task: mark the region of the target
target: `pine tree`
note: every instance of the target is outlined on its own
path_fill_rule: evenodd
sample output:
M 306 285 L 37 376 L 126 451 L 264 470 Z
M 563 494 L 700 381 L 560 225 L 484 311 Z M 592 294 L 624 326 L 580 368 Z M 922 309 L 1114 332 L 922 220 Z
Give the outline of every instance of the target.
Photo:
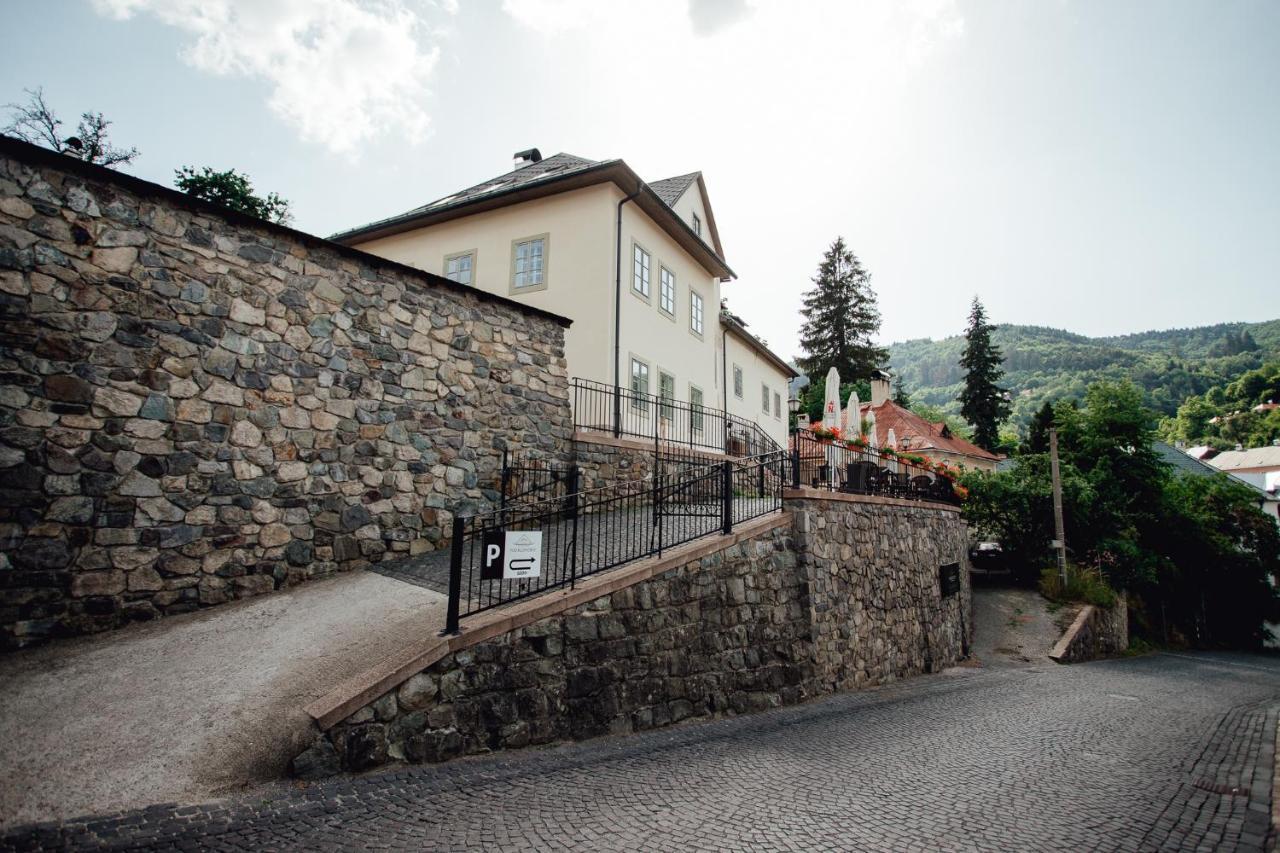
M 870 276 L 841 237 L 837 237 L 825 254 L 813 280 L 814 287 L 804 295 L 802 314 L 804 318 L 800 341 L 804 356 L 797 360 L 799 365 L 815 382 L 823 382 L 827 372 L 833 365 L 839 372 L 844 383 L 867 378 L 871 371 L 881 367 L 888 358 L 887 350 L 874 344 L 871 337 L 879 331 L 880 319 L 876 296 L 870 285 Z
M 909 394 L 905 387 L 902 377 L 900 375 L 894 378 L 893 389 L 893 401 L 898 405 L 904 408 L 911 408 L 911 402 Z
M 990 451 L 999 443 L 999 423 L 1007 417 L 1011 410 L 1006 391 L 997 384 L 1004 374 L 1001 351 L 990 339 L 991 328 L 980 300 L 975 295 L 965 335 L 966 342 L 960 363 L 966 371 L 963 389 L 960 396 L 961 414 L 974 428 L 973 442 Z
M 1054 426 L 1054 409 L 1051 402 L 1046 401 L 1043 405 L 1033 416 L 1029 424 L 1027 440 L 1023 449 L 1024 453 L 1032 454 L 1047 453 L 1049 449 L 1049 429 Z

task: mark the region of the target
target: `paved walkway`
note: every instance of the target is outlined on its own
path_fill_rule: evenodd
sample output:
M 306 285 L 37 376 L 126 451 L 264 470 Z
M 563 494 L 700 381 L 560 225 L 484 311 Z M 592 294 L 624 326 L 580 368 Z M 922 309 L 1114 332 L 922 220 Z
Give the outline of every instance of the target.
M 777 711 L 547 749 L 384 772 L 300 789 L 279 785 L 216 804 L 163 808 L 26 831 L 0 840 L 0 849 L 87 848 L 344 850 L 348 849 L 619 850 L 1261 850 L 1268 838 L 1280 663 L 1274 658 L 1201 654 L 1154 656 L 1064 667 L 963 669 Z
M 1048 603 L 1037 591 L 1012 587 L 975 586 L 973 590 L 973 619 L 975 627 L 973 655 L 979 663 L 991 667 L 1014 666 L 1057 666 L 1047 656 L 1064 631 L 1056 624 L 1064 619 L 1068 625 L 1079 609 L 1079 605 L 1069 605 L 1053 613 Z
M 301 709 L 341 680 L 381 660 L 406 634 L 438 631 L 443 625 L 444 595 L 370 573 L 352 572 L 285 591 L 92 637 L 54 643 L 0 658 L 0 825 L 132 808 L 165 801 L 205 799 L 282 775 L 289 760 L 309 742 L 313 724 Z

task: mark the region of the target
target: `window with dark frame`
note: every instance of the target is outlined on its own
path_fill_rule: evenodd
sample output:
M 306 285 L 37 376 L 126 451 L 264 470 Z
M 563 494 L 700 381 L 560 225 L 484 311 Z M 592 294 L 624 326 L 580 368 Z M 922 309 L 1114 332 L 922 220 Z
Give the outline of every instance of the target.
M 694 386 L 690 386 L 690 404 L 691 412 L 690 416 L 691 428 L 694 432 L 701 432 L 704 427 L 703 402 L 703 395 L 702 390 Z
M 659 378 L 660 417 L 664 420 L 669 421 L 673 419 L 674 411 L 675 377 L 663 371 L 659 371 Z
M 633 247 L 633 290 L 648 299 L 650 295 L 650 269 L 651 259 L 649 253 L 635 243 Z
M 674 317 L 676 298 L 676 286 L 675 275 L 665 267 L 660 267 L 660 309 Z
M 647 412 L 647 398 L 649 390 L 649 366 L 638 359 L 631 358 L 631 375 L 632 407 L 640 411 Z

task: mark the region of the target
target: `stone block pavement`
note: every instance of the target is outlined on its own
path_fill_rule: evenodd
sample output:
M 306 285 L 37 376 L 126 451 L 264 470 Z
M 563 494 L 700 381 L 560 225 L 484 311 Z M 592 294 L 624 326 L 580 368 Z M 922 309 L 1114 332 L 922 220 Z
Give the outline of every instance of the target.
M 172 806 L 17 830 L 0 840 L 0 850 L 103 849 L 185 850 L 189 849 L 786 850 L 1263 850 L 1270 844 L 1274 747 L 1280 694 L 1280 660 L 1231 654 L 1159 655 L 1063 667 L 1046 664 L 1004 669 L 960 669 L 785 709 L 641 734 L 431 766 L 404 768 L 302 787 L 281 784 L 212 804 Z

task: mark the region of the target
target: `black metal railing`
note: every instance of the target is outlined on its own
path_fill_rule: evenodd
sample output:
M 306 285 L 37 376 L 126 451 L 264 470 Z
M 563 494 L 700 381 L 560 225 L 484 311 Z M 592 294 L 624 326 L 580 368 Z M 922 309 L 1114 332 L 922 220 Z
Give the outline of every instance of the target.
M 951 479 L 933 469 L 872 448 L 856 448 L 823 439 L 805 430 L 800 430 L 791 437 L 791 461 L 790 484 L 795 487 L 805 486 L 836 491 L 918 500 L 958 503 L 959 499 Z
M 704 536 L 732 532 L 734 525 L 782 509 L 782 493 L 788 482 L 790 459 L 786 451 L 715 461 L 695 453 L 660 450 L 650 477 L 579 492 L 578 467 L 570 465 L 566 479 L 571 487 L 561 494 L 536 501 L 512 502 L 496 510 L 453 520 L 446 633 L 457 633 L 460 619 L 555 588 L 574 585 L 578 579 L 652 555 Z M 536 574 L 531 557 L 537 554 Z
M 563 499 L 567 493 L 577 491 L 578 485 L 572 478 L 574 474 L 573 466 L 569 463 L 529 453 L 516 453 L 503 449 L 499 488 L 501 508 L 514 504 L 537 502 L 554 498 Z
M 575 429 L 643 439 L 740 456 L 753 456 L 781 450 L 781 446 L 757 423 L 721 410 L 690 402 L 593 381 L 575 378 L 571 382 Z

